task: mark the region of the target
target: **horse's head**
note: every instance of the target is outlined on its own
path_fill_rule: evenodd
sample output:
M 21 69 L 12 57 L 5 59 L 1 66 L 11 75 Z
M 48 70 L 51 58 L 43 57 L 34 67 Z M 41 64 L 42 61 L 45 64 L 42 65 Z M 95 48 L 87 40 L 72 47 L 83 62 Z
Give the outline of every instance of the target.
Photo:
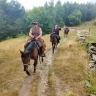
M 28 71 L 28 66 L 30 63 L 30 52 L 29 51 L 25 52 L 23 52 L 20 50 L 22 62 L 23 62 L 24 70 L 24 72 L 25 70 L 27 74 L 30 75 L 30 73 Z

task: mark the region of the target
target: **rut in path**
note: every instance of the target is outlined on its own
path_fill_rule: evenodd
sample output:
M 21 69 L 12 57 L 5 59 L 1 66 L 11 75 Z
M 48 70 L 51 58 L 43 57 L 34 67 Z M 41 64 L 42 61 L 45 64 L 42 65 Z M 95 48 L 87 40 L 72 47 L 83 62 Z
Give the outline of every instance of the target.
M 19 95 L 17 96 L 30 96 L 29 93 L 30 95 L 30 90 L 32 79 L 33 81 L 33 76 L 27 76 L 19 92 Z

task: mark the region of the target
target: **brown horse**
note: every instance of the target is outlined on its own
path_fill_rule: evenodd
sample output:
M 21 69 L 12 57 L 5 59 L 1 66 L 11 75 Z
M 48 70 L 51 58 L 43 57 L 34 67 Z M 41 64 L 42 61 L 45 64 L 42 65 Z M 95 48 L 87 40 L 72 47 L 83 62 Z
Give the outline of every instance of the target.
M 34 74 L 36 71 L 36 66 L 38 62 L 38 55 L 40 58 L 40 48 L 39 48 L 37 43 L 36 40 L 32 40 L 34 41 L 31 41 L 29 45 L 24 49 L 24 52 L 23 52 L 20 50 L 22 62 L 23 62 L 24 70 L 25 72 L 26 70 L 26 74 L 29 75 L 30 75 L 29 71 L 28 70 L 28 65 L 30 65 L 30 59 L 33 59 L 34 61 Z M 43 57 L 41 57 L 42 59 L 42 63 L 43 61 Z
M 70 29 L 66 28 L 64 30 L 64 37 L 68 37 L 69 30 Z
M 59 41 L 56 36 L 55 34 L 51 34 L 52 44 L 52 54 L 54 54 L 55 47 L 56 49 Z

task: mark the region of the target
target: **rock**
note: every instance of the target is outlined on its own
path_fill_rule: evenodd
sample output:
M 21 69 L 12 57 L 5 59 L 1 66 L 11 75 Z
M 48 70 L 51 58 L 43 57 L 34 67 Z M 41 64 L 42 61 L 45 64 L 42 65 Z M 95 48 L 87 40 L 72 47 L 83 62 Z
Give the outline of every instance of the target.
M 89 68 L 93 69 L 94 67 L 95 69 L 94 63 L 90 63 L 89 66 Z
M 91 96 L 96 96 L 96 95 L 92 94 L 88 95 Z
M 92 60 L 88 62 L 92 63 L 96 63 L 95 62 L 94 60 Z
M 69 44 L 69 48 L 72 48 L 74 46 L 70 45 Z
M 86 86 L 89 87 L 91 86 L 90 81 L 86 80 Z
M 44 93 L 44 91 L 41 92 Z
M 94 54 L 92 54 L 92 57 L 95 62 L 96 60 L 96 55 Z

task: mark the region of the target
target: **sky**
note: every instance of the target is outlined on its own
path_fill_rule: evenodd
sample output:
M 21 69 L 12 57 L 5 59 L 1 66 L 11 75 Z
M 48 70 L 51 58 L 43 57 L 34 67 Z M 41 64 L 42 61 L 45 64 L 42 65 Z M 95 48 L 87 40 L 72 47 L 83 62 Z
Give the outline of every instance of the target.
M 17 0 L 19 3 L 23 5 L 26 10 L 29 9 L 33 9 L 31 8 L 36 7 L 43 6 L 44 5 L 46 1 L 49 2 L 51 0 Z M 71 2 L 84 3 L 90 2 L 95 3 L 96 1 L 96 0 L 60 0 L 63 5 L 65 1 L 66 3 L 67 1 Z M 54 0 L 54 4 L 55 3 L 59 0 Z M 11 0 L 7 0 L 9 1 Z

